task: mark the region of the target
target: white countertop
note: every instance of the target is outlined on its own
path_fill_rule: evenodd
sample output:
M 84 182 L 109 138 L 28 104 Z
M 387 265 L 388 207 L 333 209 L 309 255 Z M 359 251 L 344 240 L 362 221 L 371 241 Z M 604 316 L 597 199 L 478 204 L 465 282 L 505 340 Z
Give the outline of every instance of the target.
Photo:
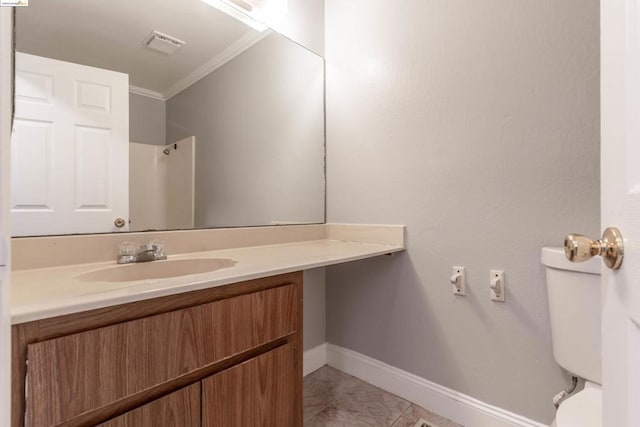
M 211 272 L 168 278 L 127 282 L 85 282 L 74 278 L 80 274 L 117 265 L 116 261 L 14 271 L 11 276 L 11 310 L 12 324 L 16 324 L 46 318 L 163 296 L 219 286 L 237 282 L 362 259 L 402 251 L 404 247 L 399 245 L 353 242 L 323 239 L 308 241 L 208 251 L 174 255 L 169 255 L 168 260 L 203 258 L 227 258 L 237 262 L 234 266 Z

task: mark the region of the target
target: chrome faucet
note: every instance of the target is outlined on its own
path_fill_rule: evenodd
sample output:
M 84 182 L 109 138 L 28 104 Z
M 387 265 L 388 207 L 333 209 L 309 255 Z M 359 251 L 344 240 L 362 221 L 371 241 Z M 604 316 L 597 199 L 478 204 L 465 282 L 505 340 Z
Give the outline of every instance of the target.
M 164 260 L 168 258 L 164 251 L 164 243 L 161 241 L 152 241 L 137 247 L 137 243 L 133 242 L 122 242 L 119 246 L 119 251 L 117 259 L 117 264 L 122 264 L 153 261 L 158 260 Z

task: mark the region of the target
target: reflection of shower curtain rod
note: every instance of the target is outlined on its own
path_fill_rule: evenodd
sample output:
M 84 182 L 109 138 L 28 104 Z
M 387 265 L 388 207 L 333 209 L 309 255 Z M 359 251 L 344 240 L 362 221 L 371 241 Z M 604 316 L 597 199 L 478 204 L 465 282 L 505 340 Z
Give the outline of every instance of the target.
M 171 145 L 169 146 L 163 150 L 163 152 L 165 155 L 169 155 L 172 147 Z M 173 145 L 173 149 L 176 150 L 177 150 L 177 143 L 174 143 Z

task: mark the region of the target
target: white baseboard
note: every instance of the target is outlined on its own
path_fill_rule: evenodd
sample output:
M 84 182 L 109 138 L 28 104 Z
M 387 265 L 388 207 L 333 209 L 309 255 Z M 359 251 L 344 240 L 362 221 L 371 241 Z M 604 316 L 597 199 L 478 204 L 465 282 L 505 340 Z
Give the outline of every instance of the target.
M 303 376 L 306 376 L 311 373 L 325 365 L 327 362 L 327 343 L 322 344 L 309 350 L 304 351 L 303 356 Z
M 469 427 L 548 427 L 546 425 L 483 402 L 477 399 L 442 386 L 359 353 L 331 344 L 326 344 L 326 361 L 328 365 L 423 407 L 462 425 Z

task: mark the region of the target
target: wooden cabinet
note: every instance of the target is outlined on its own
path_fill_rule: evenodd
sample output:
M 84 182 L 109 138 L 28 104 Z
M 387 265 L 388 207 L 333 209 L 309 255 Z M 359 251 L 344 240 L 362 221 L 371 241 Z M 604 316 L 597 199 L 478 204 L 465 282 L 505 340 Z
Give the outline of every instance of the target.
M 92 425 L 117 426 L 174 425 L 178 425 L 233 426 L 260 425 L 301 426 L 302 408 L 301 336 L 302 300 L 301 273 L 278 276 L 22 324 L 13 326 L 13 426 Z

